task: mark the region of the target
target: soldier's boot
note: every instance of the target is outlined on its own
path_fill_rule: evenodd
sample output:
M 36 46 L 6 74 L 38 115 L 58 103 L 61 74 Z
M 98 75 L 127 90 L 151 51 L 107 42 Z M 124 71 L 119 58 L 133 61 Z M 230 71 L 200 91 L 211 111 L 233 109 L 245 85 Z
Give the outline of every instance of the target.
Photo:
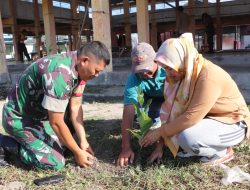
M 19 143 L 14 139 L 12 137 L 0 134 L 0 167 L 1 165 L 3 166 L 8 165 L 7 161 L 5 160 L 8 160 L 9 155 L 19 156 Z

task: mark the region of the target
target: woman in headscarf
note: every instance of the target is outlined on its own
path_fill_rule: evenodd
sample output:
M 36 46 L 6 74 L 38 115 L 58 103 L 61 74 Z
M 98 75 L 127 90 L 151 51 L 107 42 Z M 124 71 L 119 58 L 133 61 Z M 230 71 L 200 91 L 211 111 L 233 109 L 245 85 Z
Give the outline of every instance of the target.
M 241 143 L 246 135 L 249 139 L 250 131 L 250 114 L 245 101 L 236 84 L 226 71 L 206 59 L 199 54 L 194 46 L 192 33 L 185 33 L 178 38 L 167 39 L 159 49 L 155 60 L 159 65 L 166 69 L 167 74 L 165 82 L 164 93 L 165 101 L 162 105 L 161 110 L 161 116 L 162 126 L 147 133 L 141 142 L 141 146 L 145 147 L 163 139 L 165 143 L 169 148 L 175 157 L 177 154 L 179 146 L 189 155 L 196 156 L 201 156 L 201 161 L 209 165 L 215 165 L 229 161 L 234 157 L 232 146 Z

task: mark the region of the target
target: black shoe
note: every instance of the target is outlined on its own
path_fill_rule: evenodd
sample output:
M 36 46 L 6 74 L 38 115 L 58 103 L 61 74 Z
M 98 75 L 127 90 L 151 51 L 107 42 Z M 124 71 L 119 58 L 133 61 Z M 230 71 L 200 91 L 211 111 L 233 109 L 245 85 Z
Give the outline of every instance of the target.
M 0 143 L 1 141 L 0 147 L 2 147 L 3 151 L 4 149 L 5 155 L 7 154 L 10 154 L 16 156 L 20 155 L 19 154 L 19 143 L 13 138 L 12 137 L 0 134 Z
M 9 166 L 8 162 L 5 160 L 5 153 L 4 149 L 0 146 L 0 166 Z

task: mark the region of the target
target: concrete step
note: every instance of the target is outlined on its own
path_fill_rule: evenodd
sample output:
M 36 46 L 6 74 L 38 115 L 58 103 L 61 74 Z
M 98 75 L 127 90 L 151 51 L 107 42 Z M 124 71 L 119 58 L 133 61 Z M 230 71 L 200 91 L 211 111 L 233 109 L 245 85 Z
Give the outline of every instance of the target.
M 123 98 L 124 86 L 93 86 L 87 85 L 84 92 L 83 101 L 90 102 L 122 102 Z

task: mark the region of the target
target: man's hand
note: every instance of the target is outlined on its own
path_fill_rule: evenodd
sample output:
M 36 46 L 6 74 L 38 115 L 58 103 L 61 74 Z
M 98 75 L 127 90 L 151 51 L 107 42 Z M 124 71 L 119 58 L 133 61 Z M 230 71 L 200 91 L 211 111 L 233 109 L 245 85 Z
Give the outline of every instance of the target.
M 163 148 L 164 144 L 162 139 L 158 142 L 160 143 L 157 143 L 155 148 L 154 150 L 149 157 L 148 160 L 149 163 L 153 163 L 156 159 L 157 164 L 159 164 L 163 154 Z
M 128 162 L 133 163 L 134 159 L 134 153 L 132 149 L 130 148 L 126 148 L 126 149 L 124 148 L 120 154 L 117 161 L 117 166 L 119 166 L 123 167 L 128 165 L 130 163 Z
M 92 155 L 88 152 L 84 150 L 83 150 L 81 151 L 80 151 L 74 155 L 76 163 L 80 166 L 83 167 L 87 167 L 92 165 L 94 160 L 94 156 Z

